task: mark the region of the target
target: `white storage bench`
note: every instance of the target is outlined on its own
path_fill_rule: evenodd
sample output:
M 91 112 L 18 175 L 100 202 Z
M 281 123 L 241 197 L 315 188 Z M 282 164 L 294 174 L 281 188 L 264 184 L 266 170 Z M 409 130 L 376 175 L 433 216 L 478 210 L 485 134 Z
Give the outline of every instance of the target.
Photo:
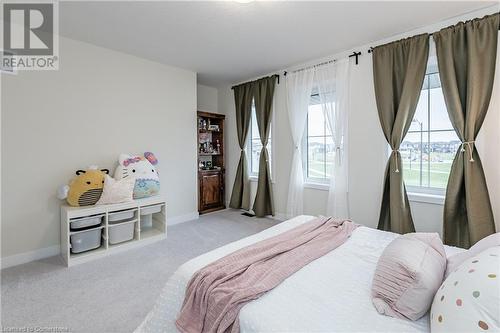
M 163 197 L 156 196 L 126 203 L 79 207 L 73 207 L 65 205 L 61 207 L 61 254 L 67 266 L 71 266 L 134 247 L 141 246 L 166 238 L 167 234 L 166 211 L 166 203 Z

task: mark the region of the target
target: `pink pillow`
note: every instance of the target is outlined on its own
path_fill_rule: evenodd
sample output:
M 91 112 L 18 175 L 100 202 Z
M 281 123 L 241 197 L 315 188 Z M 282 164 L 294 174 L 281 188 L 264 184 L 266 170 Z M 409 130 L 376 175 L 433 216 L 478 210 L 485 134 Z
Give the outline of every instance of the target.
M 386 247 L 378 261 L 372 284 L 372 302 L 379 313 L 393 317 L 416 320 L 423 316 L 429 309 L 434 296 L 441 284 L 446 266 L 446 254 L 441 239 L 437 233 L 412 233 L 400 236 L 394 240 Z
M 448 277 L 448 275 L 460 266 L 464 261 L 477 255 L 487 249 L 496 246 L 500 246 L 500 232 L 499 232 L 484 238 L 475 244 L 468 250 L 464 252 L 453 255 L 448 258 L 446 272 L 445 277 Z

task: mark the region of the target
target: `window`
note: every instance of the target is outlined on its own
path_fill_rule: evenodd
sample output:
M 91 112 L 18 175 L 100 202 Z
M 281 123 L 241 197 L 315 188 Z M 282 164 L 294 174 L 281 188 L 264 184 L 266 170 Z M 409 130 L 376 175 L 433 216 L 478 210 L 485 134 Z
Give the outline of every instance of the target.
M 417 108 L 409 130 L 400 147 L 404 173 L 404 181 L 411 192 L 444 193 L 447 183 L 453 159 L 461 143 L 455 132 L 449 119 L 445 103 L 435 58 L 430 58 L 428 67 Z
M 259 172 L 259 163 L 262 146 L 261 142 L 258 128 L 254 102 L 252 102 L 251 120 L 250 124 L 249 133 L 249 141 L 247 145 L 247 154 L 249 157 L 249 162 L 250 176 L 257 177 Z M 269 164 L 272 175 L 272 123 L 271 128 L 269 132 L 269 137 L 267 147 L 268 152 L 269 156 Z
M 307 123 L 304 135 L 304 149 L 303 149 L 305 165 L 306 182 L 313 183 L 329 183 L 331 174 L 333 169 L 334 157 L 335 151 L 332 134 L 329 128 L 321 105 L 319 99 L 318 93 L 312 95 L 308 110 Z

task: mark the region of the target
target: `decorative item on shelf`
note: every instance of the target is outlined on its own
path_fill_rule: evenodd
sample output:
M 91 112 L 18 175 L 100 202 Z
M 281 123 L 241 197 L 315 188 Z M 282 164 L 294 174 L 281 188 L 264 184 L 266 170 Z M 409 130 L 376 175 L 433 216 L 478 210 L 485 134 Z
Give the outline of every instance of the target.
M 204 167 L 204 163 L 205 162 L 201 161 L 199 163 L 199 169 L 203 169 Z
M 133 198 L 136 199 L 153 196 L 158 194 L 160 189 L 160 184 L 159 175 L 155 167 L 158 162 L 153 153 L 149 152 L 145 152 L 143 156 L 133 156 L 126 154 L 121 154 L 119 158 L 119 164 L 115 171 L 114 178 L 118 180 L 129 177 L 133 177 L 135 180 L 135 184 L 133 194 Z
M 208 130 L 211 131 L 219 131 L 219 126 L 217 125 L 209 125 Z
M 203 132 L 199 134 L 199 142 L 201 143 L 209 141 L 209 133 L 207 133 Z
M 207 161 L 206 160 L 205 165 L 207 169 L 211 169 L 212 167 L 212 161 Z
M 207 122 L 208 121 L 204 120 L 202 122 L 202 128 L 203 130 L 207 130 Z
M 107 169 L 98 170 L 97 166 L 91 166 L 86 170 L 80 170 L 76 171 L 76 177 L 72 179 L 70 183 L 58 189 L 57 197 L 62 200 L 66 199 L 69 205 L 74 206 L 85 206 L 94 205 L 100 199 L 103 189 L 105 175 L 109 174 L 109 170 Z
M 96 205 L 113 204 L 133 201 L 133 195 L 135 184 L 135 180 L 131 177 L 116 180 L 108 175 L 105 175 L 104 186 L 102 194 Z
M 217 144 L 217 151 L 216 149 L 217 154 L 220 154 L 221 152 L 220 148 L 221 146 L 219 140 L 218 139 L 216 140 Z

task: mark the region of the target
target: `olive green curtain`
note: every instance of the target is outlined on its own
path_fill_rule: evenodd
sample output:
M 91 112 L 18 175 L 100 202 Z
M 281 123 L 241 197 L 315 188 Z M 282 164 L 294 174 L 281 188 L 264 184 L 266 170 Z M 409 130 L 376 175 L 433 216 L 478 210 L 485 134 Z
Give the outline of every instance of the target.
M 248 172 L 248 165 L 246 159 L 245 146 L 249 129 L 249 125 L 251 120 L 251 110 L 253 95 L 253 87 L 252 82 L 233 87 L 234 92 L 236 116 L 236 125 L 239 145 L 241 150 L 240 158 L 237 169 L 229 206 L 232 208 L 250 210 L 250 186 Z
M 268 142 L 270 127 L 271 127 L 273 98 L 277 76 L 273 76 L 254 81 L 254 97 L 256 116 L 260 138 L 262 145 L 262 149 L 260 155 L 258 181 L 258 185 L 255 199 L 253 207 L 253 211 L 257 217 L 263 217 L 267 215 L 274 215 L 274 206 L 269 163 L 269 155 L 266 147 Z
M 491 205 L 480 157 L 474 147 L 476 137 L 481 127 L 487 112 L 492 92 L 495 69 L 499 23 L 499 13 L 443 29 L 433 35 L 436 44 L 439 72 L 448 113 L 455 130 L 462 142 L 461 148 L 457 152 L 452 165 L 445 197 L 443 235 L 445 244 L 468 248 L 481 239 L 495 232 L 495 227 Z
M 399 147 L 411 124 L 419 98 L 425 75 L 429 49 L 429 34 L 424 34 L 377 47 L 373 51 L 373 62 L 374 80 L 376 99 L 379 117 L 383 132 L 387 141 L 390 145 L 392 152 L 386 167 L 383 194 L 378 229 L 400 233 L 406 233 L 415 231 L 403 178 L 402 160 L 399 151 Z

